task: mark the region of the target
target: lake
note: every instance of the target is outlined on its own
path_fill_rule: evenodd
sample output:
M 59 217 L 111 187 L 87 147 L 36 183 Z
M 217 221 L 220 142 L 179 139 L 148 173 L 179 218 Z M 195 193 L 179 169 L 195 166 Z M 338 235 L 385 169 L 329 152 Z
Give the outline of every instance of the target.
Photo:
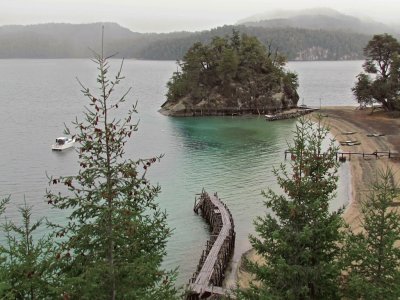
M 178 284 L 185 284 L 195 269 L 209 234 L 207 225 L 192 211 L 195 195 L 204 188 L 211 193 L 217 192 L 230 209 L 234 217 L 237 239 L 233 263 L 237 263 L 242 253 L 250 248 L 247 236 L 254 231 L 252 222 L 255 217 L 266 213 L 260 191 L 270 188 L 278 190 L 271 170 L 284 160 L 284 151 L 291 139 L 295 121 L 266 122 L 263 117 L 225 117 L 179 118 L 166 117 L 156 112 L 165 100 L 166 83 L 176 69 L 175 61 L 147 61 L 125 60 L 124 73 L 126 78 L 117 94 L 132 85 L 133 89 L 124 108 L 138 101 L 139 132 L 127 143 L 126 154 L 129 158 L 150 157 L 159 154 L 164 154 L 162 161 L 151 168 L 148 176 L 153 184 L 160 184 L 162 191 L 158 199 L 161 207 L 167 211 L 169 226 L 175 230 L 168 244 L 165 266 L 170 269 L 179 266 Z M 55 221 L 62 222 L 64 217 L 57 211 L 50 210 L 44 199 L 45 190 L 49 188 L 47 176 L 72 175 L 78 172 L 77 155 L 73 150 L 59 153 L 51 151 L 50 146 L 58 136 L 63 136 L 64 123 L 68 125 L 77 117 L 82 119 L 82 112 L 87 102 L 82 95 L 76 77 L 90 88 L 95 88 L 96 66 L 89 60 L 0 60 L 0 139 L 0 197 L 11 195 L 12 202 L 5 215 L 13 220 L 17 214 L 17 206 L 24 201 L 33 206 L 34 217 L 45 216 Z M 301 103 L 313 106 L 326 105 L 355 105 L 351 90 L 356 76 L 361 70 L 362 61 L 345 61 L 341 62 L 289 62 L 287 67 L 299 75 Z M 337 198 L 331 207 L 337 207 L 348 202 L 348 171 L 345 164 L 340 170 L 341 180 Z M 118 68 L 120 60 L 111 60 L 112 72 Z

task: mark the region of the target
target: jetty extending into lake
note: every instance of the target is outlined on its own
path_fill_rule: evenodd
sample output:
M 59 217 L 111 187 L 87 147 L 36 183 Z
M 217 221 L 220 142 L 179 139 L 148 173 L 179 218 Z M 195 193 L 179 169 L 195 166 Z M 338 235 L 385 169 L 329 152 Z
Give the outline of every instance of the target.
M 216 193 L 211 196 L 203 190 L 200 195 L 199 199 L 195 198 L 194 210 L 197 214 L 201 209 L 201 215 L 210 225 L 211 236 L 206 245 L 206 249 L 202 253 L 197 269 L 193 276 L 189 281 L 188 290 L 185 298 L 189 300 L 201 299 L 222 297 L 230 292 L 222 287 L 222 283 L 225 276 L 225 270 L 233 253 L 235 242 L 235 235 L 233 218 L 227 206 L 221 201 Z
M 315 111 L 319 110 L 319 108 L 314 108 L 304 107 L 306 108 L 299 107 L 298 109 L 294 110 L 293 109 L 288 111 L 275 114 L 272 115 L 268 114 L 265 115 L 266 120 L 269 121 L 281 120 L 295 118 L 308 114 Z

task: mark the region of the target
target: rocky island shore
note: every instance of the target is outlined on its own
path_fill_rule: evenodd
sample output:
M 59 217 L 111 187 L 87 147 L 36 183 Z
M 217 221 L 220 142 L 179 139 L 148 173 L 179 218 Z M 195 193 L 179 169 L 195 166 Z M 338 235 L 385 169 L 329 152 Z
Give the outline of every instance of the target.
M 298 86 L 297 75 L 285 69 L 285 58 L 278 53 L 266 48 L 255 38 L 234 31 L 230 38 L 215 37 L 210 44 L 195 43 L 189 50 L 182 61 L 178 63 L 178 69 L 167 84 L 168 89 L 166 102 L 161 106 L 160 112 L 165 115 L 172 116 L 199 116 L 222 115 L 263 114 L 275 113 L 296 107 L 299 97 L 296 90 Z

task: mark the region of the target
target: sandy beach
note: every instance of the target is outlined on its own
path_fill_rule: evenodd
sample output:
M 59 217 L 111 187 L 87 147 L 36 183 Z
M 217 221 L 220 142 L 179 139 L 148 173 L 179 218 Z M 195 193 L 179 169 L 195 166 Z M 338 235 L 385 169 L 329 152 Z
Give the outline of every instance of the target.
M 326 107 L 319 112 L 323 117 L 324 122 L 329 128 L 331 133 L 338 142 L 341 142 L 350 140 L 359 142 L 359 145 L 347 146 L 341 146 L 341 151 L 346 152 L 357 152 L 371 154 L 377 151 L 391 151 L 395 157 L 400 150 L 400 137 L 399 133 L 400 123 L 400 119 L 396 118 L 391 118 L 386 112 L 380 111 L 376 111 L 371 114 L 371 110 L 359 110 L 354 107 Z M 356 155 L 346 162 L 350 164 L 351 180 L 351 194 L 350 201 L 343 215 L 344 220 L 350 225 L 353 231 L 359 231 L 360 219 L 360 201 L 367 196 L 369 184 L 376 178 L 377 171 L 385 169 L 388 166 L 392 168 L 395 173 L 395 181 L 399 182 L 400 178 L 400 174 L 399 170 L 400 164 L 400 159 L 390 159 L 386 156 L 366 156 Z
M 315 120 L 318 113 L 323 116 L 322 120 L 329 129 L 334 138 L 339 142 L 350 141 L 354 141 L 353 145 L 341 145 L 340 151 L 345 152 L 357 152 L 371 154 L 377 151 L 391 151 L 394 156 L 399 156 L 400 148 L 400 136 L 399 132 L 400 124 L 400 118 L 393 118 L 388 113 L 381 111 L 375 111 L 371 114 L 371 109 L 360 110 L 355 107 L 323 107 L 320 111 L 313 113 L 310 117 Z M 349 224 L 352 230 L 356 232 L 360 232 L 360 202 L 367 196 L 369 183 L 373 181 L 376 177 L 378 170 L 383 170 L 388 166 L 392 168 L 394 172 L 394 180 L 400 183 L 400 159 L 390 159 L 385 155 L 370 156 L 354 155 L 349 159 L 348 155 L 345 163 L 349 164 L 349 168 L 351 173 L 351 191 L 350 200 L 343 214 L 344 221 Z M 242 287 L 247 287 L 251 277 L 239 266 L 237 274 L 238 284 Z M 255 260 L 259 259 L 252 249 L 246 254 L 249 259 Z

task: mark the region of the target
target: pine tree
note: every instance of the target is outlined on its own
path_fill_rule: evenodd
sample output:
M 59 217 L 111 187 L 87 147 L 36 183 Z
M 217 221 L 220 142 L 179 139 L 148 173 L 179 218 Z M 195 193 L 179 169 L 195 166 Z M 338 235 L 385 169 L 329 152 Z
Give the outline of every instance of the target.
M 363 106 L 376 102 L 381 105 L 387 110 L 391 111 L 399 108 L 398 98 L 400 89 L 398 76 L 399 72 L 399 60 L 400 44 L 398 40 L 392 36 L 386 33 L 381 35 L 374 35 L 367 45 L 364 49 L 364 55 L 367 59 L 363 65 L 364 73 L 360 73 L 357 77 L 358 80 L 352 90 L 358 102 Z M 371 78 L 368 74 L 372 74 Z
M 1 268 L 0 269 L 0 295 L 4 293 L 8 286 L 7 282 L 6 281 L 6 271 L 3 267 Z M 8 198 L 1 199 L 0 202 L 0 216 L 4 213 L 7 203 L 9 203 L 10 199 L 10 197 L 6 197 Z M 1 243 L 0 245 L 0 265 L 3 266 L 6 260 L 6 258 L 4 254 L 5 253 L 5 249 L 3 245 Z
M 349 232 L 345 249 L 348 271 L 347 276 L 344 276 L 343 289 L 344 296 L 351 299 L 400 299 L 400 248 L 394 244 L 400 240 L 400 216 L 398 211 L 392 206 L 395 200 L 400 194 L 399 190 L 393 180 L 393 172 L 387 168 L 384 172 L 380 172 L 376 180 L 371 186 L 371 191 L 367 199 L 364 200 L 362 204 L 363 220 L 361 226 L 364 231 L 357 234 Z
M 122 73 L 123 60 L 114 80 L 108 80 L 109 63 L 108 58 L 96 53 L 93 60 L 97 65 L 99 72 L 97 79 L 100 95 L 95 95 L 81 83 L 82 92 L 89 101 L 83 121 L 77 120 L 73 123 L 77 132 L 77 138 L 80 170 L 77 175 L 50 179 L 50 184 L 66 185 L 68 192 L 64 194 L 47 193 L 48 202 L 55 208 L 69 215 L 67 225 L 52 225 L 60 240 L 58 257 L 66 276 L 64 291 L 64 297 L 86 299 L 168 299 L 175 298 L 176 292 L 174 285 L 175 271 L 167 272 L 160 267 L 166 252 L 166 242 L 171 233 L 166 223 L 166 213 L 161 210 L 155 200 L 160 191 L 160 187 L 151 185 L 145 173 L 161 156 L 134 160 L 125 158 L 124 146 L 137 129 L 137 123 L 133 123 L 134 114 L 137 113 L 136 104 L 129 109 L 125 118 L 118 119 L 116 112 L 125 101 L 129 91 L 113 100 L 114 91 L 123 78 Z
M 10 197 L 6 197 L 8 198 L 1 199 L 0 202 L 0 216 L 4 213 L 6 206 L 9 202 L 10 201 Z
M 25 202 L 23 206 L 18 209 L 22 218 L 22 224 L 18 225 L 11 221 L 7 220 L 1 227 L 5 237 L 4 245 L 0 246 L 0 299 L 54 299 L 59 297 L 59 292 L 58 287 L 62 279 L 58 274 L 58 268 L 55 259 L 55 249 L 52 238 L 49 234 L 39 238 L 35 235 L 41 227 L 43 222 L 43 217 L 37 221 L 32 223 L 32 207 L 29 207 Z
M 264 263 L 247 262 L 248 270 L 255 275 L 256 280 L 260 284 L 255 284 L 250 288 L 239 293 L 242 298 L 249 299 L 338 299 L 338 281 L 340 269 L 336 259 L 339 253 L 338 244 L 341 240 L 342 236 L 339 230 L 342 225 L 340 211 L 329 212 L 329 203 L 332 199 L 337 186 L 337 163 L 335 158 L 337 149 L 331 140 L 328 146 L 324 147 L 324 142 L 327 136 L 327 130 L 319 123 L 315 126 L 309 121 L 303 119 L 296 125 L 294 144 L 289 147 L 292 158 L 289 171 L 284 163 L 279 169 L 274 170 L 279 185 L 285 194 L 278 194 L 270 190 L 264 193 L 266 198 L 265 205 L 272 211 L 263 217 L 258 217 L 255 221 L 257 236 L 250 236 L 251 243 L 256 252 L 264 258 Z

